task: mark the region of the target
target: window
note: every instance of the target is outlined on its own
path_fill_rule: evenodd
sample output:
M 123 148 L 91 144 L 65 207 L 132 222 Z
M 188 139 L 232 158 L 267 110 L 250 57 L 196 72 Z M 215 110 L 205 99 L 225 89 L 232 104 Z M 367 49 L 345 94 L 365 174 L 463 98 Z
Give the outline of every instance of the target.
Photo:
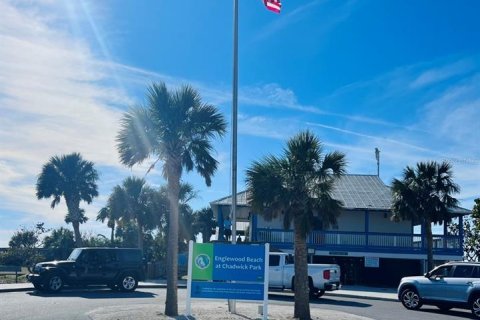
M 294 256 L 290 254 L 288 256 L 287 254 L 285 261 L 286 261 L 285 264 L 294 264 Z
M 76 250 L 75 248 L 67 259 L 68 260 L 76 261 L 80 254 L 81 254 L 82 250 L 77 248 Z
M 86 250 L 84 254 L 82 256 L 82 260 L 87 263 L 97 263 L 99 262 L 99 258 L 97 252 L 94 250 Z
M 269 266 L 279 266 L 280 264 L 280 256 L 276 255 L 270 255 L 269 258 Z
M 110 250 L 99 250 L 98 252 L 97 250 L 98 261 L 103 264 L 106 263 L 110 263 L 116 260 L 116 258 L 115 253 Z
M 475 266 L 477 267 L 474 267 L 474 272 L 473 270 L 472 278 L 480 278 L 480 268 L 479 266 Z
M 435 269 L 431 272 L 430 277 L 448 277 L 452 268 L 452 266 L 445 266 L 437 269 Z
M 469 278 L 472 276 L 473 266 L 467 265 L 457 265 L 455 268 L 453 275 L 454 278 Z
M 142 260 L 142 254 L 140 250 L 132 250 L 126 249 L 122 249 L 118 251 L 118 258 L 120 261 L 127 262 L 138 262 Z

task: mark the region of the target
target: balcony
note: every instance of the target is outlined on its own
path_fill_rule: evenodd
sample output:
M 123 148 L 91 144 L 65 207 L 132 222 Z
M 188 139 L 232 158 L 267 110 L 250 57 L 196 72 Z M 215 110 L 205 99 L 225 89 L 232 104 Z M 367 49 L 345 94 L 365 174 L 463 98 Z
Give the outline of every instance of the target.
M 350 252 L 373 252 L 399 254 L 426 254 L 426 239 L 420 234 L 369 233 L 355 232 L 327 231 L 312 231 L 307 238 L 307 244 L 309 248 L 314 248 L 320 250 Z M 273 246 L 279 248 L 293 248 L 294 233 L 290 230 L 257 228 L 254 234 L 254 241 L 264 242 L 268 242 Z M 460 236 L 444 235 L 433 235 L 433 250 L 434 254 L 463 256 L 462 242 Z

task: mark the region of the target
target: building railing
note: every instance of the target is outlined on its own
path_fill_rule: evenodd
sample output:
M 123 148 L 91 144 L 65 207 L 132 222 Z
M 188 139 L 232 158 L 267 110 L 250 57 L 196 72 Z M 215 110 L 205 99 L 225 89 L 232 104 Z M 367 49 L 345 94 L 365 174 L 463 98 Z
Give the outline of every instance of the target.
M 330 231 L 313 231 L 308 235 L 307 244 L 311 248 L 356 251 L 382 251 L 394 253 L 422 253 L 426 252 L 427 243 L 426 237 L 420 234 L 384 233 L 373 233 Z M 257 228 L 253 239 L 260 242 L 267 242 L 285 247 L 293 244 L 294 235 L 292 230 L 272 229 Z M 460 236 L 444 235 L 433 235 L 433 248 L 435 253 L 462 255 L 462 242 Z

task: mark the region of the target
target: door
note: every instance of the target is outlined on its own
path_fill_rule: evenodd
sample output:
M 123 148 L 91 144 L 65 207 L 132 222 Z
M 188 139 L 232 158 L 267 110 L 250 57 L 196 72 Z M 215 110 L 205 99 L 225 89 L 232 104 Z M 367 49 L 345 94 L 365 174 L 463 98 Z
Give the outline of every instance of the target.
M 96 281 L 99 283 L 107 283 L 114 279 L 117 273 L 118 267 L 119 269 L 119 264 L 115 250 L 102 249 L 97 252 L 98 262 L 98 272 Z
M 449 301 L 457 301 L 462 302 L 467 301 L 468 297 L 467 293 L 469 288 L 472 284 L 475 279 L 473 277 L 474 269 L 474 265 L 460 265 L 455 266 L 451 277 L 445 278 L 447 288 L 443 291 Z
M 451 276 L 452 266 L 443 266 L 433 270 L 430 274 L 428 278 L 426 277 L 419 281 L 418 287 L 420 296 L 425 299 L 438 300 L 445 300 L 444 292 L 446 285 L 446 280 Z
M 283 281 L 282 283 L 283 275 L 283 268 L 280 264 L 280 255 L 269 255 L 269 286 L 272 287 L 283 287 Z
M 96 283 L 101 276 L 99 264 L 99 256 L 97 252 L 99 250 L 92 249 L 84 250 L 77 260 L 76 267 L 77 273 L 77 277 L 79 282 L 85 284 L 92 283 Z

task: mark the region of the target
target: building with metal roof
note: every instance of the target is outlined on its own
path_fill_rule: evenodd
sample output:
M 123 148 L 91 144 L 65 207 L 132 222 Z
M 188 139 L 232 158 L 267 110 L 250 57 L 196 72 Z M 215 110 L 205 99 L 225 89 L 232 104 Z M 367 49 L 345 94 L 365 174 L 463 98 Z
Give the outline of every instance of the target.
M 392 192 L 377 175 L 346 174 L 335 182 L 332 198 L 343 202 L 343 211 L 337 219 L 337 225 L 326 229 L 315 229 L 310 233 L 307 242 L 312 262 L 339 263 L 344 271 L 344 283 L 352 283 L 396 285 L 399 279 L 406 274 L 423 273 L 426 257 L 426 242 L 424 229 L 413 221 L 402 221 L 396 222 L 391 219 Z M 288 252 L 293 252 L 293 229 L 283 229 L 282 217 L 268 221 L 260 214 L 253 212 L 248 203 L 248 193 L 245 191 L 237 193 L 237 230 L 247 241 L 262 242 L 269 242 L 272 247 Z M 440 262 L 463 259 L 463 231 L 460 227 L 460 234 L 455 235 L 449 234 L 447 223 L 435 228 L 434 243 L 434 259 Z M 219 228 L 217 235 L 222 235 L 223 219 L 230 215 L 232 198 L 228 196 L 210 203 L 218 222 Z M 453 216 L 462 226 L 463 216 L 470 214 L 470 210 L 456 207 L 451 210 Z

